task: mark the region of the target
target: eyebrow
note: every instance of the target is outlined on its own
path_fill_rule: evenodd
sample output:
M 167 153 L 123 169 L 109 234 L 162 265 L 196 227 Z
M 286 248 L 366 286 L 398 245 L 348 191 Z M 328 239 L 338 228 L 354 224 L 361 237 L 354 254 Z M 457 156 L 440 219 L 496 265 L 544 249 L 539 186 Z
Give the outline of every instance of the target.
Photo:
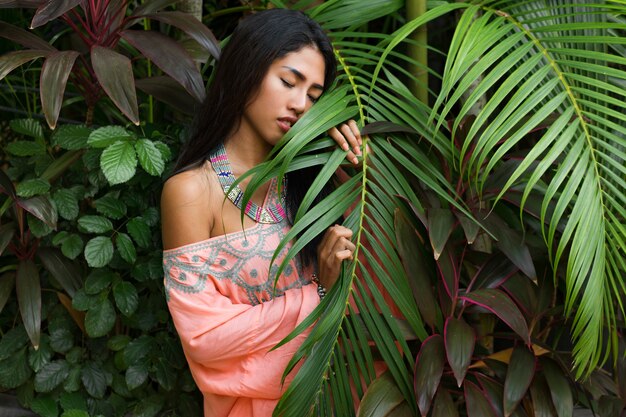
M 303 81 L 305 81 L 306 77 L 298 70 L 292 67 L 286 66 L 282 67 L 287 69 L 291 72 L 298 78 Z M 312 88 L 318 89 L 320 90 L 324 90 L 324 88 L 321 84 L 314 83 L 313 85 L 312 83 Z

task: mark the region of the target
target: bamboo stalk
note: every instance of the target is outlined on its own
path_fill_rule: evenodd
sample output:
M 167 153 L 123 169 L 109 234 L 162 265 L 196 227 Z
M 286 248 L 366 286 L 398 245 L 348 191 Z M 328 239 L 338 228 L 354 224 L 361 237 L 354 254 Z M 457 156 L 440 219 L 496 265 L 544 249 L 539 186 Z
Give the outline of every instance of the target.
M 409 64 L 408 70 L 417 77 L 417 82 L 411 79 L 408 86 L 411 92 L 419 99 L 426 104 L 428 104 L 428 72 L 424 69 L 428 67 L 428 58 L 426 45 L 428 44 L 427 35 L 427 27 L 424 25 L 414 31 L 409 38 L 418 44 L 409 44 L 407 53 L 410 58 L 420 64 L 418 65 Z M 407 20 L 410 21 L 424 14 L 427 10 L 427 4 L 426 0 L 406 0 L 406 6 Z

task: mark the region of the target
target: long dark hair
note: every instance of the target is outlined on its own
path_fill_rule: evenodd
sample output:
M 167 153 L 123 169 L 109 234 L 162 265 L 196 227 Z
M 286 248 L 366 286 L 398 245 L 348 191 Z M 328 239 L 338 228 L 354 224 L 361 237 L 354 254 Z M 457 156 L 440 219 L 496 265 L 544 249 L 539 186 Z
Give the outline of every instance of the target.
M 234 31 L 217 64 L 214 77 L 208 89 L 206 98 L 197 112 L 191 136 L 181 151 L 174 170 L 175 174 L 201 165 L 218 145 L 225 142 L 232 131 L 236 130 L 246 107 L 255 97 L 270 66 L 274 61 L 308 46 L 316 48 L 322 54 L 325 64 L 324 88 L 330 87 L 334 82 L 336 70 L 336 63 L 332 46 L 327 36 L 319 25 L 302 12 L 285 9 L 272 9 L 253 14 L 242 20 Z M 295 214 L 306 192 L 320 169 L 308 168 L 287 173 L 287 212 L 291 215 Z M 317 237 L 300 254 L 304 263 L 309 264 L 316 259 L 316 248 L 321 237 Z M 328 186 L 317 197 L 315 203 L 320 201 L 332 190 Z

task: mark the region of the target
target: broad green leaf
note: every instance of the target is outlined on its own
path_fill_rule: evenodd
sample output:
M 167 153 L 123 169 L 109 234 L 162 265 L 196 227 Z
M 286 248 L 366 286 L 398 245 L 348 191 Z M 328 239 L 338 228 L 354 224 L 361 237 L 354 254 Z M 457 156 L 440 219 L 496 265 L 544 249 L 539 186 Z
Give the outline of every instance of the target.
M 463 319 L 457 319 L 453 317 L 449 317 L 446 321 L 444 330 L 446 354 L 448 362 L 454 374 L 458 387 L 460 387 L 464 379 L 474 351 L 476 337 L 473 329 Z
M 435 334 L 424 341 L 416 358 L 415 377 L 415 389 L 419 410 L 424 417 L 428 414 L 432 400 L 439 386 L 443 372 L 445 360 L 444 345 L 443 338 L 439 335 Z
M 466 294 L 460 298 L 488 310 L 497 316 L 513 330 L 530 346 L 530 337 L 528 327 L 522 313 L 512 300 L 504 293 L 497 289 L 480 289 Z
M 552 400 L 554 406 L 557 412 L 558 417 L 572 416 L 574 405 L 572 392 L 568 380 L 564 374 L 563 369 L 553 361 L 547 358 L 541 358 L 540 363 L 543 369 Z
M 140 247 L 145 248 L 149 247 L 151 243 L 151 232 L 150 228 L 141 217 L 136 217 L 127 222 L 127 229 L 129 233 L 133 239 Z
M 56 352 L 63 354 L 67 353 L 74 345 L 74 336 L 69 328 L 62 327 L 50 331 L 50 345 L 52 349 Z M 68 358 L 65 359 L 69 362 Z
M 44 134 L 42 126 L 40 122 L 32 118 L 27 118 L 25 119 L 14 119 L 9 122 L 11 129 L 16 133 L 30 137 L 34 138 L 37 143 L 44 144 Z
M 133 177 L 135 173 L 137 162 L 137 158 L 135 150 L 132 144 L 128 142 L 120 141 L 107 147 L 102 153 L 100 163 L 101 168 L 105 176 L 111 185 L 123 183 L 127 181 Z
M 94 308 L 99 301 L 99 297 L 97 296 L 89 295 L 85 293 L 84 289 L 81 289 L 76 292 L 72 298 L 72 307 L 79 311 L 86 311 L 92 308 Z
M 7 332 L 3 334 L 3 336 L 0 340 L 0 360 L 3 360 L 9 358 L 18 350 L 23 347 L 25 347 L 28 342 L 28 336 L 23 326 L 16 326 Z
M 121 31 L 121 37 L 137 49 L 163 71 L 181 84 L 198 102 L 203 102 L 205 95 L 205 87 L 200 73 L 194 62 L 188 53 L 176 42 L 170 38 L 158 32 L 152 31 L 128 30 Z
M 167 391 L 171 391 L 175 387 L 176 381 L 176 373 L 174 369 L 166 358 L 159 357 L 154 365 L 155 369 L 155 374 L 157 381 L 162 388 Z
M 27 222 L 29 230 L 32 235 L 37 238 L 42 238 L 48 235 L 52 232 L 52 228 L 51 228 L 43 222 L 32 215 L 28 214 L 27 217 Z
M 135 144 L 135 149 L 136 149 L 139 161 L 143 169 L 151 175 L 158 176 L 162 174 L 165 166 L 161 153 L 152 141 L 145 139 L 139 139 Z
M 90 273 L 85 281 L 84 289 L 86 294 L 90 295 L 94 295 L 99 293 L 110 286 L 115 278 L 116 274 L 107 269 L 103 268 L 101 269 L 95 269 Z
M 47 193 L 50 188 L 50 182 L 37 178 L 35 179 L 31 179 L 20 182 L 16 187 L 16 192 L 18 196 L 23 198 L 27 198 Z
M 0 386 L 6 389 L 13 389 L 25 383 L 28 379 L 32 377 L 32 370 L 29 365 L 27 357 L 27 347 L 23 347 L 16 352 L 9 358 L 4 359 L 0 361 Z
M 95 398 L 103 398 L 106 392 L 107 386 L 107 380 L 104 369 L 93 362 L 89 362 L 83 366 L 81 372 L 81 380 L 89 395 Z
M 47 396 L 38 396 L 32 400 L 31 409 L 38 415 L 42 417 L 58 417 L 58 407 L 57 403 L 53 397 Z
M 389 372 L 385 372 L 371 383 L 368 387 L 362 399 L 357 413 L 357 417 L 361 417 L 396 416 L 393 411 L 401 404 L 406 401 L 405 400 Z
M 116 317 L 115 311 L 112 305 L 107 298 L 88 310 L 85 316 L 85 329 L 88 336 L 94 338 L 104 336 L 110 331 L 111 331 L 115 323 Z
M 66 392 L 60 396 L 60 404 L 66 411 L 71 409 L 76 410 L 88 410 L 86 399 L 78 393 L 70 393 Z
M 99 236 L 88 241 L 85 247 L 84 254 L 86 260 L 89 266 L 93 268 L 98 268 L 106 266 L 111 260 L 113 256 L 113 245 L 109 237 Z
M 63 254 L 68 258 L 73 260 L 81 254 L 83 249 L 83 240 L 79 235 L 75 234 L 71 234 L 68 238 L 64 240 L 61 246 L 61 250 Z
M 115 244 L 117 249 L 123 259 L 130 264 L 134 264 L 137 258 L 136 250 L 134 245 L 132 241 L 128 235 L 124 233 L 119 233 L 116 235 Z
M 509 364 L 504 386 L 504 413 L 505 417 L 509 417 L 514 411 L 517 406 L 526 393 L 535 374 L 536 360 L 534 354 L 524 347 L 519 346 L 514 348 Z
M 137 308 L 139 304 L 139 299 L 137 291 L 135 287 L 129 282 L 121 281 L 114 285 L 113 289 L 113 293 L 116 304 L 120 311 L 126 316 L 130 316 L 134 313 Z
M 28 350 L 28 362 L 30 366 L 33 371 L 37 372 L 44 366 L 49 363 L 54 353 L 50 346 L 50 344 L 48 336 L 44 334 L 42 336 L 40 345 L 38 349 L 34 349 L 31 345 Z
M 396 239 L 397 249 L 399 253 L 416 302 L 423 319 L 428 325 L 434 328 L 436 324 L 436 320 L 439 313 L 434 293 L 432 287 L 434 280 L 432 275 L 435 270 L 431 257 L 427 256 L 423 248 L 423 244 L 418 233 L 402 213 L 396 208 L 394 220 L 394 226 Z
M 75 51 L 59 51 L 49 54 L 46 58 L 42 68 L 40 80 L 40 94 L 43 111 L 47 122 L 51 129 L 55 129 L 62 104 L 68 78 L 74 65 L 75 61 L 80 54 Z
M 49 363 L 42 368 L 35 376 L 35 390 L 38 392 L 50 392 L 62 383 L 63 383 L 69 374 L 69 364 L 64 360 L 58 360 Z
M 44 50 L 22 50 L 20 51 L 15 51 L 9 52 L 0 56 L 0 79 L 4 79 L 11 71 L 27 62 L 31 61 L 35 59 L 47 56 L 51 52 Z M 0 22 L 0 24 L 5 25 L 5 22 Z
M 53 193 L 52 198 L 56 205 L 59 216 L 63 218 L 68 220 L 72 220 L 76 218 L 79 212 L 78 201 L 75 194 L 71 190 L 65 189 L 60 189 Z
M 63 124 L 65 125 L 58 126 L 51 138 L 52 144 L 67 150 L 77 150 L 87 148 L 87 141 L 93 129 L 83 125 Z
M 458 417 L 458 411 L 456 405 L 447 389 L 441 386 L 438 390 L 434 400 L 433 408 L 432 417 Z
M 138 387 L 144 383 L 147 379 L 149 373 L 146 364 L 141 364 L 139 365 L 132 365 L 126 370 L 125 377 L 126 383 L 129 389 L 132 390 Z
M 107 340 L 107 348 L 111 350 L 116 352 L 121 350 L 125 348 L 131 340 L 131 338 L 127 335 L 115 335 L 113 336 Z
M 13 155 L 20 156 L 24 156 L 45 155 L 46 149 L 44 145 L 40 143 L 31 141 L 16 141 L 8 143 L 5 147 L 5 150 L 9 153 Z
M 71 367 L 69 374 L 64 383 L 63 387 L 66 392 L 76 392 L 81 389 L 81 380 L 80 382 L 81 367 L 76 365 Z
M 41 248 L 37 251 L 37 255 L 44 266 L 52 275 L 70 297 L 73 297 L 76 291 L 82 287 L 82 275 L 80 269 L 75 263 L 70 261 L 59 254 L 58 249 L 48 248 Z M 63 246 L 74 237 L 79 237 L 75 235 L 71 235 L 64 241 Z
M 91 48 L 91 60 L 95 74 L 99 82 L 103 89 L 119 110 L 131 120 L 134 124 L 139 125 L 139 117 L 133 70 L 129 58 L 109 48 L 96 45 Z
M 87 142 L 92 148 L 105 148 L 117 142 L 121 141 L 123 142 L 132 141 L 134 138 L 133 134 L 128 131 L 121 126 L 114 125 L 112 126 L 105 126 L 92 131 L 89 135 Z
M 95 208 L 99 213 L 104 215 L 112 219 L 118 220 L 125 216 L 127 211 L 127 207 L 125 203 L 118 198 L 110 195 L 107 195 L 94 201 Z
M 473 383 L 467 380 L 464 383 L 464 396 L 466 401 L 467 417 L 497 417 L 495 411 L 483 392 Z
M 33 29 L 43 25 L 59 17 L 81 3 L 81 0 L 56 0 L 54 1 L 47 1 L 37 8 L 37 10 L 31 22 L 30 28 Z
M 82 232 L 97 233 L 104 233 L 109 231 L 113 229 L 111 221 L 106 218 L 101 216 L 91 215 L 85 215 L 78 219 L 78 224 L 79 228 Z
M 48 51 L 55 51 L 56 49 L 47 42 L 35 35 L 31 32 L 5 22 L 0 21 L 0 37 L 8 39 L 30 49 L 36 49 Z M 30 7 L 37 7 L 36 3 L 41 4 L 42 1 L 32 0 L 33 5 Z M 29 7 L 23 4 L 26 1 L 20 1 L 22 7 Z M 3 4 L 8 2 L 4 0 Z M 17 6 L 16 4 L 11 6 Z
M 15 272 L 8 272 L 0 275 L 0 314 L 9 298 L 12 294 L 15 286 Z
M 427 213 L 428 219 L 428 231 L 430 242 L 432 246 L 435 260 L 438 260 L 450 235 L 453 229 L 454 223 L 454 218 L 451 211 L 447 209 L 442 209 L 430 208 Z
M 41 291 L 39 273 L 35 264 L 30 258 L 19 262 L 18 269 L 17 268 L 15 285 L 20 312 L 24 326 L 32 344 L 37 349 L 39 345 L 41 321 Z
M 21 199 L 17 201 L 18 205 L 38 219 L 47 224 L 51 229 L 56 229 L 57 219 L 58 214 L 56 208 L 49 200 L 49 199 L 43 196 L 36 196 L 26 199 Z
M 61 416 L 62 417 L 90 417 L 89 413 L 88 412 L 84 410 L 72 409 L 66 409 Z

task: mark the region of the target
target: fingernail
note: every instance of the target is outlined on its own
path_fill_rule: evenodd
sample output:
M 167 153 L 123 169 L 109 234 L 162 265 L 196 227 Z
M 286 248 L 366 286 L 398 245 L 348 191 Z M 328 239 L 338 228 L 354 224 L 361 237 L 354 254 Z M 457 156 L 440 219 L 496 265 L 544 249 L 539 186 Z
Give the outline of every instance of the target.
M 345 142 L 342 146 L 342 148 L 344 151 L 348 151 L 349 149 L 349 145 L 346 143 Z
M 354 149 L 355 154 L 360 156 L 361 155 L 361 151 L 359 147 L 357 146 L 355 146 Z
M 356 157 L 352 159 L 353 164 L 357 165 L 358 164 L 358 160 Z

